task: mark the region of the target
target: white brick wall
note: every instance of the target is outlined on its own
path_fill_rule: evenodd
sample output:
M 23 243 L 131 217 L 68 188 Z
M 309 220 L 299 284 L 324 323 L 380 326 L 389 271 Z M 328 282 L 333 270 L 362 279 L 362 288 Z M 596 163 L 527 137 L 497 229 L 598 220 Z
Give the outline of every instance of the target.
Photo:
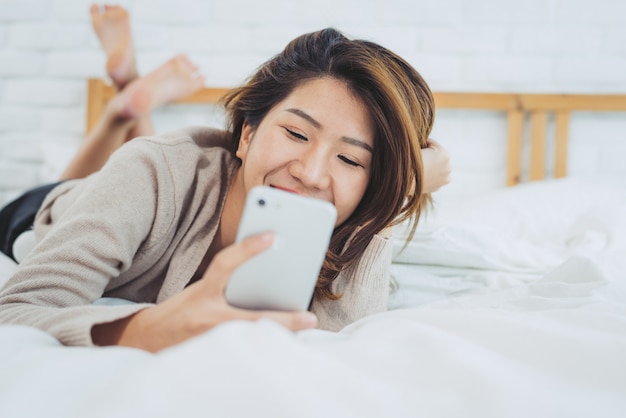
M 28 21 L 23 23 L 18 23 L 11 25 L 9 33 L 11 45 L 15 49 L 46 51 L 47 50 L 75 50 L 86 46 L 86 39 L 92 36 L 92 31 L 85 24 L 63 24 L 50 22 L 42 23 Z
M 10 80 L 10 77 L 17 77 L 36 76 L 43 73 L 45 60 L 42 54 L 34 52 L 25 52 L 10 50 L 0 52 L 0 61 L 2 64 L 0 67 L 0 76 L 6 80 Z
M 140 72 L 147 72 L 178 52 L 188 53 L 201 67 L 210 84 L 224 86 L 239 84 L 257 66 L 298 34 L 333 25 L 349 34 L 374 40 L 404 55 L 423 75 L 434 90 L 611 93 L 626 93 L 626 2 L 619 0 L 343 0 L 323 0 L 304 2 L 286 0 L 128 0 L 119 2 L 130 9 Z M 0 202 L 41 181 L 53 180 L 80 141 L 84 130 L 85 78 L 104 75 L 105 59 L 90 26 L 88 8 L 93 0 L 0 0 Z M 486 112 L 445 111 L 439 113 L 434 136 L 452 151 L 453 183 L 441 193 L 452 195 L 490 190 L 503 185 L 506 125 L 502 115 Z M 582 114 L 574 116 L 571 127 L 570 176 L 626 185 L 626 168 L 622 161 L 626 151 L 626 114 Z M 207 107 L 169 106 L 155 113 L 155 126 L 161 131 L 193 123 L 221 124 L 221 112 Z

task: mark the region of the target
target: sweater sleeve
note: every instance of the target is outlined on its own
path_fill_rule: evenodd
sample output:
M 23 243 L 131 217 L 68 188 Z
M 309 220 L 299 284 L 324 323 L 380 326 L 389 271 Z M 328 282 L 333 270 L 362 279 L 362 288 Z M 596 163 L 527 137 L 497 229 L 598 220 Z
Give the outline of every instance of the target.
M 92 302 L 101 297 L 112 279 L 130 267 L 135 253 L 151 234 L 154 241 L 155 228 L 167 228 L 167 225 L 155 223 L 158 184 L 168 181 L 167 170 L 157 168 L 165 162 L 159 159 L 159 150 L 149 150 L 131 142 L 114 154 L 102 170 L 86 180 L 74 197 L 71 191 L 62 196 L 65 209 L 56 215 L 52 203 L 47 217 L 59 217 L 51 221 L 54 225 L 24 260 L 0 292 L 0 322 L 33 326 L 48 332 L 67 345 L 92 345 L 91 329 L 94 324 L 109 322 L 126 317 L 150 305 L 142 304 L 115 306 L 93 306 Z
M 320 329 L 338 331 L 350 324 L 366 316 L 386 311 L 390 288 L 390 268 L 392 256 L 392 241 L 376 234 L 357 263 L 339 274 L 333 284 L 333 291 L 342 297 L 338 300 L 314 299 L 312 306 L 312 310 L 318 317 Z

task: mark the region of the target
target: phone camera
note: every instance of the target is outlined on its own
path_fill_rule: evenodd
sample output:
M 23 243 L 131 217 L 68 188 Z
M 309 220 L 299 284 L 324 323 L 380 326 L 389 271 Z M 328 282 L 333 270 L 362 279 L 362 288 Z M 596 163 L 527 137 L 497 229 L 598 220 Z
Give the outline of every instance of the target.
M 259 199 L 258 201 L 258 205 L 260 206 L 264 206 L 266 202 L 265 201 L 264 199 Z

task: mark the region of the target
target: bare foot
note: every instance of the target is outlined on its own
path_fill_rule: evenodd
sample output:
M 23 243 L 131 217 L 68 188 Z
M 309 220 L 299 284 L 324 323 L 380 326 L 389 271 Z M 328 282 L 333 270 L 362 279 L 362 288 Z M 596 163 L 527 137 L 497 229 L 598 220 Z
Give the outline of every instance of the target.
M 147 115 L 155 108 L 161 105 L 166 104 L 191 95 L 204 85 L 204 78 L 200 73 L 198 67 L 191 62 L 185 55 L 177 55 L 166 62 L 150 73 L 133 81 L 112 100 L 117 115 L 125 119 L 133 119 Z
M 127 84 L 138 76 L 136 65 L 128 12 L 124 8 L 120 6 L 92 4 L 90 11 L 93 28 L 107 56 L 106 71 L 119 91 Z

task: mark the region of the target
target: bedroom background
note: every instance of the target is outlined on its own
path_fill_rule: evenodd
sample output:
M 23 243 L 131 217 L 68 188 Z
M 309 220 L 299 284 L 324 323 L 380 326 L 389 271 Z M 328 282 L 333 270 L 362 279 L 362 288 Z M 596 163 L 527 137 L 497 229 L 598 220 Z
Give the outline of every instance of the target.
M 351 36 L 374 40 L 401 54 L 419 70 L 434 91 L 557 93 L 626 93 L 626 3 L 619 0 L 454 0 L 320 0 L 313 2 L 278 0 L 129 0 L 117 2 L 129 9 L 140 73 L 146 73 L 176 53 L 186 53 L 200 66 L 210 86 L 233 86 L 242 82 L 253 70 L 298 34 L 333 25 Z M 105 57 L 91 28 L 88 10 L 91 0 L 0 0 L 0 204 L 40 182 L 53 181 L 83 138 L 85 127 L 86 79 L 104 76 Z M 500 188 L 505 185 L 506 121 L 502 113 L 445 110 L 438 113 L 433 137 L 450 149 L 453 172 L 452 183 L 440 192 L 441 196 L 458 197 Z M 626 116 L 622 113 L 580 113 L 574 115 L 570 128 L 569 175 L 583 180 L 626 186 Z M 220 110 L 194 105 L 176 105 L 160 109 L 154 116 L 158 133 L 190 124 L 206 123 L 221 127 Z

